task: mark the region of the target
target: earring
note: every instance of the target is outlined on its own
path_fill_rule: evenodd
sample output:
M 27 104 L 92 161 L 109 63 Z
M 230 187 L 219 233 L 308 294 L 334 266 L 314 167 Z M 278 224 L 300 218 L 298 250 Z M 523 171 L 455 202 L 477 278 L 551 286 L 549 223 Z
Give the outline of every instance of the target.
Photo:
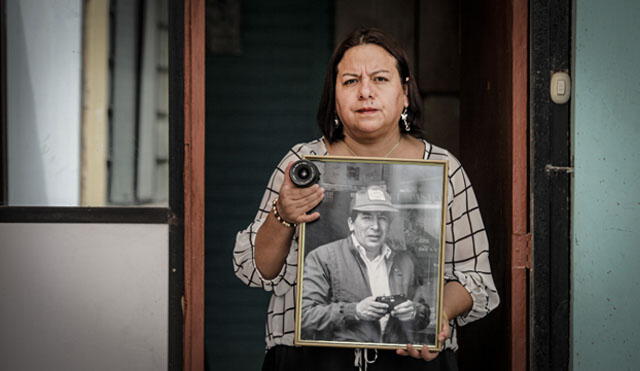
M 340 122 L 337 116 L 338 115 L 334 115 L 334 124 L 336 128 L 339 128 L 340 124 Z
M 408 115 L 407 110 L 406 106 L 401 114 L 401 119 L 404 125 L 404 127 L 406 132 L 410 132 L 410 124 L 407 120 Z

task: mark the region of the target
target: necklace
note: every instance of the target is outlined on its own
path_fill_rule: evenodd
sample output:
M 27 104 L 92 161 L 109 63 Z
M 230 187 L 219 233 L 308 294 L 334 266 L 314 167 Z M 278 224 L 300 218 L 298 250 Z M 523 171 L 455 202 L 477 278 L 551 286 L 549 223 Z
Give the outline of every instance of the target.
M 381 157 L 386 158 L 398 147 L 402 140 L 402 136 L 401 135 L 397 143 L 383 156 Z M 343 142 L 348 151 L 355 157 L 361 157 L 355 153 L 343 139 Z

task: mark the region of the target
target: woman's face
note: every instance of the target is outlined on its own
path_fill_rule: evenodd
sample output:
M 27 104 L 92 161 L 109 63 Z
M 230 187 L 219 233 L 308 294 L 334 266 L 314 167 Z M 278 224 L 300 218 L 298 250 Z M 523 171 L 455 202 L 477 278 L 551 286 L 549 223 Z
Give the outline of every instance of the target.
M 403 108 L 408 106 L 409 102 L 398 71 L 396 66 L 397 60 L 383 48 L 374 44 L 364 44 L 348 49 L 337 67 L 337 72 L 335 92 L 337 114 L 344 127 L 344 132 L 346 136 L 359 139 L 370 139 L 387 135 L 398 130 L 398 121 Z

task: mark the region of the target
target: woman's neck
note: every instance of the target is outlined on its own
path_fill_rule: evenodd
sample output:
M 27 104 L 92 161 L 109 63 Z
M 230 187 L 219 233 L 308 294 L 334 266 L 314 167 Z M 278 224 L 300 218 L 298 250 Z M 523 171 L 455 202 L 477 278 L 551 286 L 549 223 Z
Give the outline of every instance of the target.
M 346 150 L 351 156 L 366 157 L 388 157 L 393 155 L 398 149 L 400 147 L 403 140 L 403 135 L 398 132 L 394 135 L 391 135 L 379 138 L 373 138 L 357 139 L 346 135 L 342 141 L 342 144 Z

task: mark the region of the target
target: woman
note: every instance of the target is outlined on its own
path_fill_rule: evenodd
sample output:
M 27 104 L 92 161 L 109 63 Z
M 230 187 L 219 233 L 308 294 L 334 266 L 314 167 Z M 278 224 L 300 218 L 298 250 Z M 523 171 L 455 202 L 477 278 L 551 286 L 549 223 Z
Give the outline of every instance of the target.
M 262 370 L 354 370 L 354 351 L 349 349 L 293 347 L 297 256 L 296 225 L 320 218 L 319 212 L 307 213 L 323 199 L 324 190 L 317 185 L 307 188 L 295 188 L 287 175 L 292 163 L 303 155 L 322 155 L 384 157 L 416 159 L 445 160 L 449 163 L 449 195 L 446 225 L 445 277 L 443 323 L 438 336 L 446 345 L 442 353 L 419 350 L 409 346 L 404 350 L 369 352 L 369 370 L 440 370 L 457 369 L 453 352 L 457 348 L 455 324 L 462 325 L 483 317 L 499 304 L 499 300 L 491 274 L 488 258 L 488 244 L 475 196 L 468 179 L 458 160 L 445 150 L 432 145 L 424 139 L 422 130 L 421 99 L 404 51 L 383 33 L 373 29 L 359 29 L 350 34 L 334 51 L 327 70 L 317 118 L 324 137 L 314 141 L 295 145 L 284 157 L 271 177 L 254 222 L 238 234 L 234 254 L 235 274 L 246 283 L 272 292 L 267 318 L 267 353 Z M 367 360 L 359 359 L 356 351 L 355 364 L 362 364 Z

